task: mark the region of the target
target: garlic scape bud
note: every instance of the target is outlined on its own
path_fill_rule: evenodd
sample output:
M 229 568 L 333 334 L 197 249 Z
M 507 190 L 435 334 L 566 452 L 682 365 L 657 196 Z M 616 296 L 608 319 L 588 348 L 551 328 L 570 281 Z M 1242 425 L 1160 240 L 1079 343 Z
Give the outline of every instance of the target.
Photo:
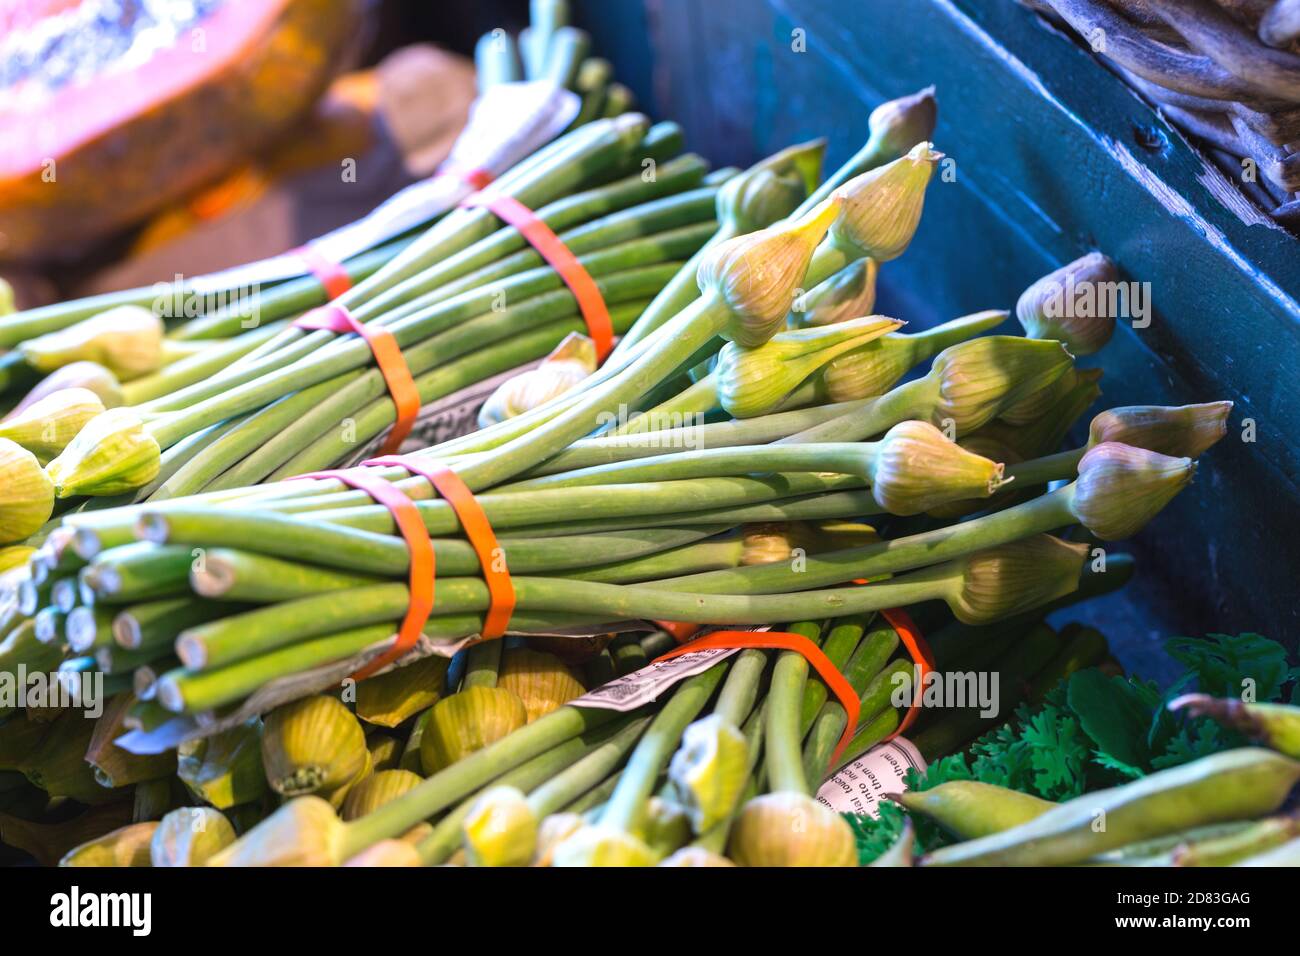
M 716 205 L 719 234 L 729 238 L 764 228 L 789 216 L 816 187 L 821 177 L 821 169 L 826 143 L 824 139 L 817 139 L 788 147 L 762 160 L 727 180 L 718 191 Z
M 597 824 L 583 826 L 553 846 L 550 856 L 551 865 L 558 867 L 629 867 L 654 866 L 657 861 L 655 852 L 640 838 L 614 826 Z
M 486 401 L 479 413 L 478 422 L 480 427 L 485 427 L 527 412 L 565 393 L 596 371 L 598 362 L 594 342 L 586 336 L 571 332 L 537 367 L 520 373 L 500 385 Z
M 106 411 L 89 421 L 47 468 L 58 498 L 67 498 L 75 495 L 108 496 L 134 490 L 145 485 L 158 475 L 161 465 L 161 450 L 159 444 L 142 421 L 129 409 L 124 407 Z
M 740 562 L 741 566 L 750 566 L 788 561 L 800 550 L 806 553 L 813 550 L 816 534 L 810 526 L 799 522 L 770 522 L 745 526 L 741 529 L 742 551 Z
M 990 310 L 961 317 L 915 334 L 892 333 L 853 349 L 829 362 L 820 374 L 828 398 L 833 402 L 851 401 L 883 395 L 913 368 L 947 348 L 988 331 L 1004 322 L 1009 314 L 1000 310 Z
M 45 374 L 77 361 L 90 361 L 104 366 L 122 382 L 154 371 L 163 364 L 165 327 L 161 319 L 148 309 L 134 305 L 123 305 L 111 309 L 66 328 L 32 339 L 19 346 L 19 350 L 29 365 Z
M 469 865 L 496 867 L 525 866 L 532 862 L 537 849 L 539 823 L 532 808 L 523 792 L 511 786 L 495 786 L 482 793 L 473 805 L 464 821 L 464 846 Z
M 466 688 L 439 701 L 432 709 L 420 740 L 421 763 L 426 774 L 432 774 L 449 766 L 503 737 L 527 723 L 527 710 L 522 700 L 515 693 L 500 687 L 473 686 Z
M 54 502 L 54 488 L 48 476 L 32 453 L 11 440 L 0 438 L 0 545 L 22 541 L 37 532 L 51 518 Z
M 356 686 L 356 716 L 367 723 L 384 727 L 396 727 L 410 717 L 434 705 L 441 696 L 449 659 L 438 655 L 430 655 L 362 681 Z
M 9 315 L 16 311 L 16 302 L 14 292 L 12 286 L 7 280 L 0 278 L 0 316 Z
M 689 725 L 683 734 L 681 744 L 671 760 L 668 773 L 678 799 L 690 820 L 692 830 L 698 834 L 704 833 L 728 817 L 737 805 L 748 778 L 748 744 L 742 731 L 718 714 L 712 714 Z
M 1016 307 L 1017 317 L 1030 338 L 1059 340 L 1075 355 L 1084 356 L 1097 352 L 1109 341 L 1116 323 L 1119 305 L 1118 286 L 1119 273 L 1113 261 L 1094 251 L 1039 279 L 1021 294 Z
M 210 858 L 236 841 L 237 837 L 234 827 L 220 811 L 207 807 L 183 807 L 171 811 L 162 818 L 152 836 L 150 849 L 151 863 L 155 867 L 201 866 Z
M 787 321 L 791 328 L 812 328 L 830 325 L 853 318 L 872 314 L 876 298 L 876 286 L 879 267 L 875 259 L 863 258 L 854 261 L 831 277 L 797 298 Z
M 1053 402 L 1044 408 L 1039 416 L 1023 424 L 1011 424 L 1001 417 L 985 425 L 968 437 L 981 437 L 988 441 L 996 442 L 1015 450 L 1015 459 L 1003 459 L 1008 463 L 1031 460 L 1056 451 L 1072 426 L 1102 394 L 1098 383 L 1103 375 L 1100 369 L 1081 370 L 1073 369 L 1061 378 L 1067 381 L 1069 387 L 1058 391 Z
M 1194 477 L 1195 463 L 1190 457 L 1172 457 L 1114 442 L 1105 442 L 1091 448 L 1080 461 L 1073 493 L 1072 511 L 1082 524 L 1104 541 L 1130 537 L 1148 523 Z
M 1101 412 L 1092 421 L 1089 433 L 1089 448 L 1107 442 L 1116 442 L 1175 457 L 1197 458 L 1226 435 L 1228 417 L 1233 407 L 1233 402 L 1224 401 L 1172 407 L 1158 406 L 1133 406 L 1116 408 Z
M 334 809 L 327 801 L 315 796 L 305 796 L 290 800 L 232 844 L 209 859 L 206 865 L 239 867 L 260 866 L 337 866 L 342 863 L 346 826 L 337 816 Z
M 936 166 L 943 157 L 929 142 L 923 141 L 915 144 L 905 156 L 862 174 L 841 186 L 836 194 L 844 199 L 844 213 L 830 229 L 830 243 L 855 258 L 869 257 L 881 262 L 899 257 L 910 243 L 917 229 L 924 204 L 925 192 Z
M 125 826 L 76 847 L 63 856 L 57 864 L 61 867 L 147 867 L 151 865 L 151 841 L 159 824 L 155 820 Z
M 352 783 L 367 766 L 369 753 L 361 726 L 351 712 L 335 697 L 315 695 L 277 707 L 265 717 L 261 743 L 262 757 L 268 783 L 278 793 L 289 796 L 331 791 L 343 785 Z
M 1005 406 L 998 414 L 998 419 L 1012 425 L 1023 425 L 1031 423 L 1039 419 L 1061 401 L 1063 397 L 1075 389 L 1083 372 L 1071 365 L 1062 375 L 1046 385 Z
M 781 222 L 771 227 L 722 242 L 706 252 L 697 272 L 697 281 L 702 292 L 722 302 L 731 313 L 723 332 L 724 336 L 746 348 L 761 345 L 777 331 L 788 313 L 803 281 L 812 253 L 840 212 L 841 201 L 833 196 L 795 222 Z
M 935 387 L 935 399 L 931 420 L 941 427 L 948 421 L 960 436 L 985 424 L 1008 406 L 1050 384 L 1072 367 L 1071 355 L 1059 343 L 1008 336 L 988 336 L 960 343 L 946 349 L 937 356 L 928 378 Z
M 781 332 L 759 346 L 746 348 L 733 342 L 723 345 L 713 375 L 721 407 L 734 417 L 745 418 L 766 414 L 774 409 L 805 380 L 834 358 L 901 327 L 903 322 L 880 316 L 869 316 L 824 327 Z
M 350 789 L 342 805 L 341 816 L 346 822 L 363 817 L 404 794 L 421 783 L 423 778 L 412 772 L 399 769 L 392 769 L 377 772 L 367 776 Z
M 690 839 L 692 832 L 690 821 L 684 809 L 673 800 L 655 794 L 646 801 L 644 817 L 639 832 L 645 844 L 649 847 L 656 862 L 680 848 Z
M 194 796 L 222 810 L 260 800 L 269 790 L 261 759 L 261 741 L 262 723 L 260 719 L 254 719 L 210 736 L 183 743 L 177 749 L 177 775 Z
M 46 461 L 58 455 L 89 421 L 106 410 L 96 393 L 84 388 L 66 388 L 52 393 L 28 406 L 24 410 L 0 423 L 0 438 L 7 438 L 23 446 L 36 455 L 39 460 Z
M 728 855 L 737 865 L 753 867 L 852 867 L 857 865 L 856 845 L 852 830 L 840 815 L 806 794 L 783 791 L 761 795 L 747 802 L 738 815 L 731 831 Z
M 937 106 L 935 98 L 935 87 L 930 86 L 916 93 L 884 102 L 871 112 L 868 122 L 871 140 L 877 141 L 883 154 L 903 155 L 917 143 L 929 141 L 933 136 L 937 120 Z
M 89 390 L 95 394 L 104 408 L 111 408 L 125 404 L 122 389 L 116 377 L 107 369 L 93 362 L 83 361 L 70 364 L 55 371 L 37 383 L 10 413 L 5 417 L 5 421 L 11 420 L 28 407 L 64 389 L 80 388 Z
M 497 680 L 497 686 L 516 695 L 524 703 L 529 723 L 557 709 L 569 701 L 585 694 L 586 689 L 575 673 L 556 656 L 522 647 L 507 649 L 503 654 Z
M 1262 702 L 1247 702 L 1234 698 L 1219 698 L 1200 693 L 1184 694 L 1169 702 L 1168 709 L 1172 711 L 1186 710 L 1189 716 L 1207 716 L 1261 744 L 1295 759 L 1300 759 L 1300 706 Z
M 918 514 L 952 501 L 990 497 L 1003 483 L 1004 465 L 971 452 L 950 440 L 934 426 L 920 421 L 905 421 L 895 426 L 877 443 L 870 470 L 872 495 L 887 513 L 903 516 Z
M 1088 545 L 1071 543 L 1045 534 L 1041 534 L 975 553 L 962 560 L 962 575 L 948 602 L 957 618 L 967 624 L 991 623 L 1041 606 L 1076 591 L 1088 552 Z

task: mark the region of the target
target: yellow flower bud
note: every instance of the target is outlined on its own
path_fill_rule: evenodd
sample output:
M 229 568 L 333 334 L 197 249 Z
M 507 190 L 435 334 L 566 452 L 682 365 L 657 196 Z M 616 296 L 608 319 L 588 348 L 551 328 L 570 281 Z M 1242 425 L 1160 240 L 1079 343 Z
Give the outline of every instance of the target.
M 0 545 L 22 541 L 38 531 L 51 517 L 54 501 L 54 486 L 34 455 L 11 440 L 0 438 Z
M 89 421 L 105 411 L 105 407 L 94 392 L 83 388 L 66 388 L 52 393 L 28 406 L 24 410 L 0 423 L 0 437 L 14 441 L 26 448 L 42 460 L 48 460 L 58 455 Z
M 875 259 L 863 258 L 854 261 L 831 277 L 797 298 L 789 318 L 790 328 L 810 328 L 830 325 L 850 319 L 872 314 L 876 298 L 876 286 L 879 267 Z
M 705 832 L 729 816 L 739 799 L 748 777 L 748 747 L 744 733 L 715 714 L 696 721 L 687 727 L 680 746 L 670 762 L 669 775 L 677 795 L 690 819 L 692 828 L 696 834 Z
M 840 815 L 806 794 L 791 792 L 778 792 L 761 795 L 747 802 L 737 817 L 731 832 L 728 855 L 737 865 L 755 867 L 851 867 L 857 865 L 856 843 L 851 829 Z
M 537 848 L 538 832 L 538 821 L 524 794 L 515 787 L 497 786 L 487 790 L 478 798 L 464 821 L 464 845 L 468 862 L 473 866 L 526 866 L 531 862 Z
M 37 337 L 22 344 L 19 349 L 28 363 L 39 371 L 47 373 L 76 361 L 91 361 L 103 366 L 123 381 L 154 371 L 163 363 L 164 324 L 160 318 L 141 306 L 123 304 L 66 328 Z
M 59 499 L 76 495 L 105 496 L 132 491 L 145 485 L 158 475 L 161 465 L 161 450 L 157 441 L 133 411 L 124 407 L 106 411 L 88 422 L 62 452 L 46 468 Z

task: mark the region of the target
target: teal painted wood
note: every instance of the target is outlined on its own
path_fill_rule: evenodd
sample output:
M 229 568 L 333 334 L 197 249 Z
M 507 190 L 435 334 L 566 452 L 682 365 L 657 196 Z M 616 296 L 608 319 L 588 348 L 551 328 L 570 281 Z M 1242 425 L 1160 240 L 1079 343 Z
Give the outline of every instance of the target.
M 1012 306 L 1021 289 L 1045 271 L 1096 247 L 1116 259 L 1129 279 L 1149 283 L 1155 311 L 1149 329 L 1124 329 L 1094 362 L 1106 368 L 1101 406 L 1233 399 L 1233 434 L 1205 458 L 1195 484 L 1136 541 L 1122 545 L 1142 561 L 1138 580 L 1122 598 L 1096 602 L 1092 613 L 1130 666 L 1152 673 L 1164 666 L 1156 639 L 1174 633 L 1255 630 L 1295 644 L 1300 631 L 1300 392 L 1295 383 L 1300 349 L 1300 243 L 1238 199 L 1231 185 L 1130 89 L 1070 39 L 1011 0 L 626 0 L 617 4 L 587 3 L 582 15 L 607 34 L 619 74 L 645 75 L 651 63 L 656 112 L 683 123 L 689 144 L 718 163 L 743 164 L 799 139 L 828 134 L 830 165 L 848 156 L 866 138 L 868 110 L 882 100 L 935 83 L 941 114 L 935 144 L 955 160 L 955 182 L 934 184 L 917 240 L 905 256 L 882 269 L 881 309 L 921 327 L 975 309 Z M 1256 442 L 1243 443 L 1239 432 L 1248 418 L 1256 424 Z M 611 28 L 607 8 L 618 7 L 621 27 Z M 802 37 L 805 53 L 791 48 Z

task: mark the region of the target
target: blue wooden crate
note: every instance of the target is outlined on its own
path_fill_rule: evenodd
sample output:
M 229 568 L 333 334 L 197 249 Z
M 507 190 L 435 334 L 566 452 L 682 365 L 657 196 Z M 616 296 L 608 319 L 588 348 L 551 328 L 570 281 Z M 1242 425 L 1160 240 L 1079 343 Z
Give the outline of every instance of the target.
M 1204 458 L 1195 483 L 1136 540 L 1116 546 L 1138 555 L 1139 577 L 1125 592 L 1070 614 L 1097 622 L 1124 663 L 1146 674 L 1170 673 L 1158 642 L 1172 634 L 1254 630 L 1296 645 L 1300 630 L 1300 390 L 1295 386 L 1300 358 L 1300 244 L 1248 204 L 1218 170 L 1085 49 L 1012 0 L 590 0 L 577 4 L 581 20 L 650 113 L 682 123 L 690 146 L 718 164 L 746 164 L 794 141 L 828 135 L 831 167 L 849 156 L 866 139 L 868 110 L 883 100 L 935 84 L 940 116 L 935 145 L 955 160 L 955 182 L 934 182 L 918 237 L 904 257 L 881 268 L 881 310 L 921 327 L 977 309 L 1012 306 L 1022 288 L 1042 274 L 1096 247 L 1116 260 L 1129 280 L 1150 283 L 1154 317 L 1146 330 L 1123 328 L 1105 350 L 1086 363 L 1105 367 L 1101 406 L 1236 401 L 1229 437 Z M 1255 442 L 1241 440 L 1248 421 L 1255 423 Z

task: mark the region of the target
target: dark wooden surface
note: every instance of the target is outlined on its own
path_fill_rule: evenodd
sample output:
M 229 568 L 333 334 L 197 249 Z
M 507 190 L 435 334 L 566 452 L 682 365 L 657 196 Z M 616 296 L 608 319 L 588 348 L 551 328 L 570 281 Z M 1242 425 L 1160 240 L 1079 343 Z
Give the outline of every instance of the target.
M 1011 0 L 587 0 L 579 14 L 651 112 L 684 125 L 689 145 L 717 163 L 745 164 L 792 142 L 823 134 L 830 138 L 828 164 L 839 163 L 866 138 L 868 110 L 884 99 L 936 84 L 941 116 L 935 145 L 956 160 L 956 182 L 933 184 L 918 237 L 906 256 L 883 267 L 881 309 L 921 327 L 980 308 L 1010 307 L 1023 287 L 1048 270 L 1095 247 L 1114 257 L 1131 280 L 1149 283 L 1155 312 L 1148 329 L 1123 328 L 1104 352 L 1084 362 L 1105 368 L 1103 406 L 1235 400 L 1231 435 L 1204 459 L 1195 484 L 1137 539 L 1118 546 L 1139 556 L 1139 579 L 1120 597 L 1094 603 L 1090 612 L 1127 664 L 1148 673 L 1168 673 L 1158 643 L 1171 634 L 1254 630 L 1295 644 L 1300 633 L 1300 387 L 1300 243 L 1241 204 L 1230 184 L 1145 103 L 1072 41 Z M 1255 421 L 1257 440 L 1249 445 L 1240 438 L 1245 419 Z M 807 52 L 791 49 L 794 30 L 802 30 Z

